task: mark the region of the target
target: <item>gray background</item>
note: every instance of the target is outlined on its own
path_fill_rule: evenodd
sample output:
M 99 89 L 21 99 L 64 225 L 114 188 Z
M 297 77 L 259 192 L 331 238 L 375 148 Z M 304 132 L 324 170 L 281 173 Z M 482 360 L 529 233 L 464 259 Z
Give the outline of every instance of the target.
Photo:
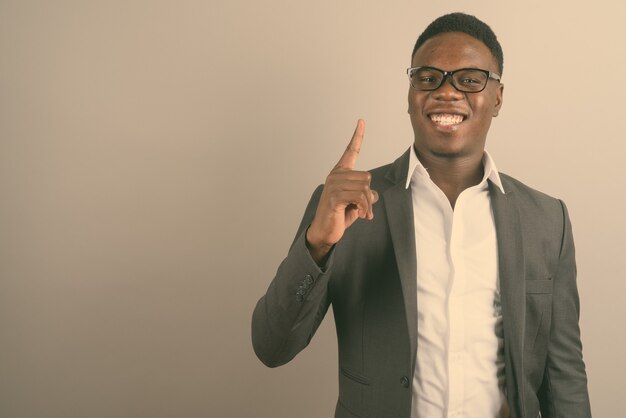
M 551 2 L 448 1 L 444 2 L 316 1 L 66 1 L 0 0 L 0 417 L 330 417 L 336 400 L 336 345 L 332 321 L 327 318 L 310 347 L 282 369 L 266 369 L 254 356 L 250 342 L 250 313 L 286 253 L 311 191 L 323 180 L 343 150 L 359 117 L 367 121 L 366 138 L 357 168 L 365 169 L 391 162 L 411 144 L 412 133 L 406 110 L 407 81 L 405 74 L 414 40 L 430 21 L 447 11 L 467 11 L 490 23 L 505 49 L 504 105 L 489 134 L 488 147 L 501 170 L 568 202 L 577 246 L 582 313 L 581 324 L 593 411 L 599 418 L 622 415 L 626 344 L 625 269 L 624 129 L 626 6 L 619 1 Z

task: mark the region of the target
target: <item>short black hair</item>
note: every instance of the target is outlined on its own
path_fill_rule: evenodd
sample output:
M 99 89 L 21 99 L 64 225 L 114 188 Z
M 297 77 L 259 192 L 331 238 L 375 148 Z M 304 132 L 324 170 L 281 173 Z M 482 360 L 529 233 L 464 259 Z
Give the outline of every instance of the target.
M 503 71 L 503 54 L 501 46 L 493 30 L 485 23 L 474 16 L 463 13 L 457 12 L 444 15 L 431 22 L 418 38 L 415 44 L 411 57 L 411 60 L 418 49 L 429 39 L 442 33 L 451 32 L 463 32 L 479 40 L 485 44 L 491 52 L 497 63 L 501 76 Z

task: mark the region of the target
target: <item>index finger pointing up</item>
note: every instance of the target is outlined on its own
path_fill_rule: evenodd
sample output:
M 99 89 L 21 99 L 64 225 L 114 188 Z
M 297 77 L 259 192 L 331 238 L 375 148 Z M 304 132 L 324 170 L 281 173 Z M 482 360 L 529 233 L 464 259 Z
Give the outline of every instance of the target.
M 340 159 L 334 168 L 342 168 L 351 170 L 354 168 L 357 158 L 359 154 L 362 142 L 364 137 L 365 123 L 363 119 L 358 119 L 357 125 L 353 135 L 350 142 L 347 147 Z

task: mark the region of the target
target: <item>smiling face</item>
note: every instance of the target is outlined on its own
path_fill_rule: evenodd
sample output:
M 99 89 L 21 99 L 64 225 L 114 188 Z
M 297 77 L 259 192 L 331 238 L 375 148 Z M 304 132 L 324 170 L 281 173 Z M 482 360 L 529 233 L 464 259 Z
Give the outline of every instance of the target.
M 482 92 L 476 93 L 464 93 L 457 90 L 451 85 L 449 76 L 440 88 L 433 91 L 419 91 L 409 86 L 408 99 L 409 113 L 415 136 L 415 146 L 418 154 L 425 156 L 451 158 L 475 157 L 481 159 L 492 117 L 497 116 L 502 103 L 503 85 L 491 78 Z M 477 68 L 499 73 L 497 64 L 495 59 L 485 44 L 471 36 L 460 32 L 448 32 L 433 37 L 426 41 L 415 53 L 412 60 L 412 67 L 423 66 L 435 67 L 447 71 L 451 71 L 463 68 Z

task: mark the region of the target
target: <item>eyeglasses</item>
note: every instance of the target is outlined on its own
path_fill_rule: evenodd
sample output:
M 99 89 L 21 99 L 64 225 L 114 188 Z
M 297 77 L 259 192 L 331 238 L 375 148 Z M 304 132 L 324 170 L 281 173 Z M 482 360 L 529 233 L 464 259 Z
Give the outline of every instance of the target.
M 477 93 L 484 90 L 490 78 L 499 82 L 502 76 L 486 70 L 474 68 L 464 68 L 451 71 L 446 71 L 432 67 L 422 66 L 418 67 L 407 68 L 407 72 L 411 86 L 417 90 L 424 91 L 433 91 L 438 89 L 445 81 L 448 76 L 450 76 L 452 86 L 457 90 L 461 92 L 472 93 Z

